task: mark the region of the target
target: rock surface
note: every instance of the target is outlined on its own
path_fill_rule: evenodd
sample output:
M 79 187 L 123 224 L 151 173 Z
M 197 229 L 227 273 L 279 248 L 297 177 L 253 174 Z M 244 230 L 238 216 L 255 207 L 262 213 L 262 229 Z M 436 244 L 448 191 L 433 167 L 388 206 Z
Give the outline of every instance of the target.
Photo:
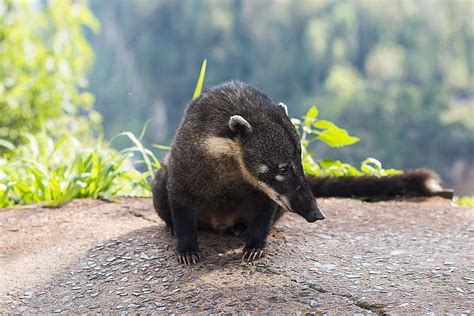
M 318 202 L 328 217 L 325 221 L 311 224 L 293 214 L 286 214 L 273 230 L 269 242 L 270 254 L 255 263 L 244 263 L 240 261 L 244 237 L 219 236 L 209 232 L 200 232 L 200 242 L 203 258 L 196 266 L 181 266 L 174 257 L 174 240 L 153 211 L 150 199 L 127 198 L 114 203 L 79 199 L 60 208 L 30 208 L 0 211 L 0 313 L 23 313 L 150 312 L 159 313 L 286 312 L 339 314 L 343 312 L 362 313 L 441 313 L 470 314 L 474 303 L 474 208 L 451 206 L 448 201 L 434 198 L 424 201 L 399 201 L 368 203 L 346 199 L 322 199 Z

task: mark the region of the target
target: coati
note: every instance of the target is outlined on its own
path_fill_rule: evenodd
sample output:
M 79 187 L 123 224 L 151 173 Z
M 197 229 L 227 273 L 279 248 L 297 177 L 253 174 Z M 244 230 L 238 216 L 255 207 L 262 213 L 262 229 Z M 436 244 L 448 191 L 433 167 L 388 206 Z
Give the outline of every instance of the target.
M 175 234 L 177 258 L 181 264 L 193 264 L 200 259 L 197 230 L 203 228 L 211 229 L 221 233 L 238 233 L 246 229 L 247 236 L 242 259 L 248 261 L 260 258 L 265 254 L 267 237 L 273 224 L 281 217 L 284 211 L 295 212 L 310 222 L 324 219 L 326 215 L 318 208 L 314 195 L 331 195 L 326 186 L 341 196 L 345 193 L 366 195 L 363 187 L 358 188 L 358 181 L 354 179 L 334 180 L 312 178 L 306 179 L 302 166 L 299 137 L 287 114 L 286 106 L 275 103 L 263 92 L 248 84 L 232 81 L 204 90 L 202 94 L 188 105 L 181 123 L 172 142 L 171 148 L 154 180 L 152 189 L 154 206 L 158 214 Z M 390 179 L 386 182 L 370 177 L 361 178 L 372 193 L 391 195 L 407 192 L 424 194 L 431 191 L 424 183 L 433 180 L 432 174 L 422 171 Z M 373 189 L 370 180 L 379 181 Z

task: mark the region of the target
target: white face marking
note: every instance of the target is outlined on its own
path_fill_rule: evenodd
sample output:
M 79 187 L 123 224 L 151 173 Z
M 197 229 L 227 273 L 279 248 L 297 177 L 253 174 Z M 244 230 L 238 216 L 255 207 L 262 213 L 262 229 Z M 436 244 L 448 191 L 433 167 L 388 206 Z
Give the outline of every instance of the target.
M 277 181 L 283 181 L 286 179 L 281 175 L 276 175 L 275 178 Z
M 285 197 L 280 195 L 272 188 L 265 183 L 259 180 L 249 171 L 245 165 L 240 145 L 236 142 L 226 138 L 212 136 L 203 141 L 204 148 L 209 154 L 215 158 L 219 158 L 222 156 L 232 156 L 237 160 L 242 176 L 247 182 L 263 192 L 271 199 L 285 210 L 289 211 L 291 210 L 289 202 Z
M 257 169 L 258 172 L 261 173 L 265 173 L 269 171 L 269 169 L 267 165 L 261 164 L 263 165 L 259 165 Z

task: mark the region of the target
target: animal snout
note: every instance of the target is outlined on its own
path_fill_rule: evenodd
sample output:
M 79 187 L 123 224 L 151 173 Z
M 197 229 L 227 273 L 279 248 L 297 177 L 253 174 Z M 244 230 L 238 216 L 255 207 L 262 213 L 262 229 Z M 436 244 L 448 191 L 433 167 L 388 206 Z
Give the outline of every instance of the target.
M 325 215 L 321 210 L 317 209 L 309 213 L 306 219 L 307 219 L 308 222 L 314 222 L 318 220 L 323 220 L 325 219 Z

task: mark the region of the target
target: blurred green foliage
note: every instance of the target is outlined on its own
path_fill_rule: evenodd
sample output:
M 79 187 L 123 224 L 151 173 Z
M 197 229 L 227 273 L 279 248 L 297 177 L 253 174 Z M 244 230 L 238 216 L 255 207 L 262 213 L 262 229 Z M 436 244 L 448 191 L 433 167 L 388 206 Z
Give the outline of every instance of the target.
M 122 133 L 116 137 L 126 137 L 133 145 L 119 152 L 113 149 L 110 143 L 104 142 L 99 139 L 92 145 L 86 145 L 73 136 L 63 136 L 58 140 L 43 132 L 35 134 L 23 133 L 21 145 L 15 146 L 5 141 L 0 143 L 0 147 L 4 145 L 5 151 L 0 158 L 0 208 L 20 204 L 42 202 L 50 206 L 66 202 L 75 198 L 96 198 L 111 199 L 115 194 L 149 196 L 151 192 L 151 181 L 160 164 L 151 151 L 145 149 L 138 139 L 131 133 Z M 146 171 L 140 172 L 135 167 L 145 163 Z M 133 160 L 133 155 L 141 158 Z
M 93 109 L 94 96 L 84 90 L 87 86 L 86 74 L 92 63 L 94 55 L 84 34 L 86 28 L 98 32 L 99 23 L 83 1 L 53 0 L 44 3 L 0 0 L 0 207 L 39 202 L 55 205 L 77 198 L 108 198 L 116 194 L 129 194 L 149 195 L 151 179 L 159 165 L 157 158 L 141 144 L 140 139 L 127 132 L 119 134 L 115 139 L 122 138 L 132 145 L 120 151 L 113 149 L 112 145 L 98 137 L 101 131 L 101 115 Z M 142 163 L 145 167 L 143 173 L 135 168 Z
M 398 174 L 403 171 L 392 169 L 384 169 L 381 162 L 374 158 L 368 158 L 361 162 L 360 166 L 360 170 L 348 163 L 344 163 L 338 160 L 334 160 L 326 158 L 317 160 L 317 154 L 309 151 L 310 144 L 317 141 L 323 143 L 332 148 L 338 148 L 348 146 L 357 143 L 360 139 L 351 135 L 344 129 L 327 120 L 322 119 L 318 119 L 319 112 L 316 106 L 312 106 L 305 115 L 302 120 L 296 119 L 291 119 L 299 134 L 302 148 L 302 160 L 303 168 L 306 174 L 322 177 L 333 176 L 356 176 L 369 175 L 382 176 Z
M 226 80 L 237 79 L 254 84 L 266 91 L 275 101 L 288 104 L 291 117 L 299 117 L 306 113 L 310 104 L 317 103 L 322 116 L 345 127 L 362 139 L 356 146 L 334 150 L 316 142 L 311 145 L 314 152 L 354 163 L 361 161 L 369 154 L 396 168 L 426 167 L 435 169 L 451 186 L 461 181 L 453 166 L 465 166 L 458 174 L 467 175 L 470 167 L 474 171 L 474 57 L 474 12 L 470 1 L 389 0 L 323 1 L 306 0 L 258 1 L 249 0 L 143 1 L 137 0 L 108 2 L 100 0 L 91 0 L 91 7 L 103 25 L 103 32 L 90 38 L 99 62 L 91 74 L 92 90 L 97 98 L 97 108 L 104 116 L 104 127 L 109 136 L 123 129 L 138 131 L 146 120 L 151 118 L 150 133 L 144 138 L 147 144 L 170 141 L 181 118 L 202 59 L 209 58 L 206 84 L 217 84 Z
M 324 1 L 246 1 L 242 0 L 181 2 L 166 0 L 147 2 L 93 2 L 95 11 L 105 27 L 98 37 L 91 34 L 99 29 L 98 21 L 82 1 L 54 0 L 43 2 L 27 2 L 0 0 L 0 158 L 0 207 L 42 201 L 54 205 L 79 197 L 109 198 L 115 194 L 149 195 L 151 179 L 160 165 L 153 152 L 145 147 L 156 140 L 152 135 L 144 143 L 145 128 L 137 138 L 130 132 L 116 133 L 123 129 L 139 130 L 151 116 L 151 134 L 169 139 L 177 125 L 193 88 L 195 98 L 202 89 L 207 61 L 202 64 L 198 84 L 194 87 L 199 61 L 207 55 L 212 63 L 206 81 L 216 83 L 230 79 L 238 79 L 256 84 L 278 100 L 286 100 L 296 117 L 305 114 L 301 120 L 293 120 L 301 135 L 304 169 L 309 174 L 329 176 L 374 174 L 380 176 L 400 172 L 393 169 L 385 170 L 379 160 L 372 158 L 363 159 L 359 169 L 344 161 L 361 161 L 368 152 L 397 167 L 429 166 L 447 174 L 453 161 L 461 161 L 474 166 L 474 124 L 472 118 L 473 87 L 472 83 L 474 38 L 469 7 L 465 3 L 443 2 L 427 2 L 422 5 L 406 1 L 386 2 L 356 1 L 352 2 Z M 85 36 L 88 31 L 98 57 L 98 63 L 91 76 L 91 90 L 97 94 L 97 104 L 105 119 L 105 131 L 118 135 L 111 140 L 125 149 L 118 151 L 100 137 L 102 116 L 94 110 L 94 96 L 87 91 L 86 75 L 94 56 Z M 352 136 L 332 121 L 340 122 L 362 138 Z M 459 204 L 472 204 L 472 198 L 459 198 Z M 318 100 L 318 107 L 305 108 L 309 101 Z M 358 143 L 349 150 L 339 148 Z M 323 159 L 329 155 L 341 160 Z M 328 120 L 320 119 L 320 111 Z
M 92 135 L 91 130 L 100 126 L 101 118 L 100 114 L 93 110 L 94 96 L 90 93 L 83 90 L 87 85 L 86 75 L 93 60 L 93 53 L 83 33 L 83 26 L 95 31 L 99 30 L 99 24 L 84 2 L 63 0 L 49 1 L 45 6 L 26 1 L 2 0 L 0 4 L 0 114 L 0 138 L 16 145 L 21 144 L 24 139 L 22 135 L 26 132 L 33 134 L 42 131 L 60 137 L 66 134 L 76 136 L 83 140 Z
M 462 197 L 454 197 L 453 202 L 458 205 L 461 206 L 474 206 L 474 196 L 464 196 Z

